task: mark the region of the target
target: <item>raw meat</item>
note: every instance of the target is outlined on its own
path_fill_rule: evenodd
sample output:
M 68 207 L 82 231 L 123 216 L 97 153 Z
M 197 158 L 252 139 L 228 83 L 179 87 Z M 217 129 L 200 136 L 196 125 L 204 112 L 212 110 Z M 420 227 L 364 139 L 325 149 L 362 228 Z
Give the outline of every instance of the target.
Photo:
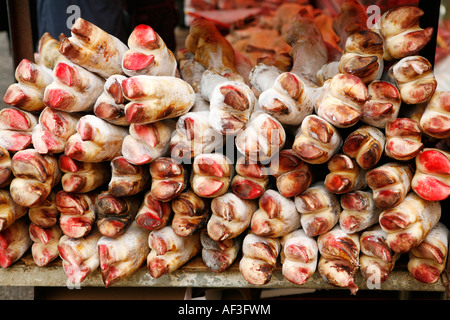
M 324 184 L 329 192 L 337 194 L 344 194 L 352 191 L 364 189 L 367 185 L 365 177 L 366 171 L 360 168 L 355 160 L 344 154 L 336 154 L 328 161 L 327 166 L 330 172 L 325 176 Z
M 27 149 L 18 152 L 12 157 L 11 166 L 15 178 L 11 181 L 10 188 L 11 195 L 14 202 L 22 206 L 31 207 L 41 205 L 47 198 L 50 194 L 53 188 L 60 182 L 61 176 L 61 172 L 58 165 L 58 161 L 56 157 L 48 155 L 41 155 L 34 149 Z
M 117 126 L 109 123 L 91 114 L 89 114 L 80 118 L 77 125 L 77 133 L 71 136 L 67 142 L 64 153 L 71 158 L 84 162 L 99 162 L 110 161 L 116 157 L 122 155 L 122 144 L 124 144 L 124 139 L 128 134 L 128 128 Z
M 195 157 L 192 167 L 192 173 L 190 181 L 192 190 L 200 197 L 209 198 L 217 197 L 224 194 L 229 188 L 234 172 L 234 168 L 230 159 L 224 155 L 219 153 L 215 153 L 213 154 L 202 154 Z
M 58 192 L 56 196 L 56 205 L 60 215 L 59 224 L 64 234 L 72 238 L 81 238 L 86 236 L 91 232 L 95 225 L 96 216 L 95 207 L 95 200 L 98 194 L 98 190 L 92 192 L 83 194 L 69 193 L 62 191 Z
M 108 185 L 108 191 L 112 194 L 118 197 L 130 196 L 135 195 L 145 190 L 149 187 L 150 179 L 150 175 L 148 165 L 135 165 L 127 161 L 123 155 L 115 158 L 110 162 L 111 172 L 111 179 Z
M 297 210 L 301 215 L 301 226 L 307 235 L 313 237 L 327 232 L 333 228 L 338 222 L 341 211 L 341 207 L 338 199 L 336 195 L 328 191 L 325 187 L 323 181 L 320 181 L 313 184 L 305 191 L 295 197 L 295 203 Z
M 395 206 L 402 202 L 411 189 L 411 182 L 413 175 L 412 168 L 407 163 L 397 162 L 389 162 L 368 171 L 366 175 L 367 184 L 373 191 L 373 198 L 376 206 L 384 210 Z
M 100 260 L 99 259 L 99 255 L 97 247 L 97 243 L 101 236 L 101 234 L 95 229 L 83 238 L 72 238 L 66 235 L 64 235 L 60 238 L 58 246 L 59 255 L 63 261 L 63 269 L 69 283 L 76 284 L 81 284 L 86 278 L 88 276 L 99 267 Z
M 250 232 L 243 238 L 242 251 L 243 255 L 239 263 L 239 269 L 244 279 L 250 283 L 256 285 L 262 285 L 266 284 L 271 280 L 276 264 L 278 256 L 281 250 L 281 246 L 279 238 L 272 238 L 256 235 Z
M 240 199 L 250 200 L 259 198 L 265 191 L 268 184 L 269 177 L 267 168 L 260 163 L 252 161 L 243 156 L 237 159 L 235 166 L 236 173 L 232 180 L 231 184 L 231 188 L 234 194 L 236 194 Z
M 354 296 L 359 289 L 355 282 L 355 275 L 359 268 L 359 257 L 360 251 L 359 234 L 347 234 L 341 230 L 338 225 L 326 233 L 319 236 L 317 240 L 317 243 L 320 254 L 318 266 L 318 270 L 320 274 L 326 281 L 335 286 L 348 288 L 350 291 Z
M 232 192 L 228 192 L 223 195 L 215 198 L 211 201 L 211 216 L 207 224 L 208 235 L 215 241 L 223 241 L 227 239 L 234 238 L 243 233 L 250 225 L 253 214 L 258 208 L 257 202 L 254 200 L 245 200 L 241 199 Z
M 146 124 L 170 118 L 175 118 L 187 113 L 193 106 L 195 102 L 195 93 L 192 87 L 186 82 L 180 78 L 167 76 L 150 76 L 143 75 L 139 76 L 131 77 L 121 82 L 124 96 L 130 102 L 125 105 L 125 113 L 127 122 L 135 124 Z
M 125 233 L 114 238 L 103 236 L 99 239 L 97 243 L 100 262 L 100 269 L 105 287 L 110 287 L 115 283 L 131 275 L 144 264 L 150 249 L 148 245 L 149 231 L 141 227 L 136 223 L 132 223 Z
M 303 229 L 297 229 L 282 237 L 281 240 L 282 250 L 280 254 L 280 258 L 282 265 L 282 274 L 287 280 L 298 285 L 302 285 L 313 275 L 316 270 L 319 256 L 319 252 L 317 243 L 315 239 L 306 235 Z
M 125 111 L 125 107 L 129 102 L 124 96 L 122 85 L 122 82 L 128 78 L 122 75 L 113 75 L 107 79 L 104 85 L 103 89 L 103 93 L 99 96 L 94 105 L 93 111 L 96 116 L 113 124 L 123 126 L 128 126 L 129 124 L 126 118 Z
M 260 236 L 273 237 L 281 237 L 301 227 L 300 219 L 300 215 L 297 210 L 293 199 L 283 197 L 281 194 L 274 190 L 267 190 L 259 200 L 259 209 L 255 211 L 252 217 L 250 227 L 253 233 Z
M 177 197 L 186 189 L 188 182 L 188 168 L 182 164 L 171 158 L 167 157 L 161 157 L 156 159 L 150 164 L 151 186 L 151 193 L 154 198 L 159 201 L 167 202 Z
M 130 49 L 123 55 L 122 64 L 123 71 L 129 76 L 144 75 L 167 76 L 175 76 L 177 69 L 177 62 L 174 55 L 171 50 L 168 49 L 164 41 L 150 26 L 141 24 L 135 27 L 128 39 L 128 46 Z
M 437 223 L 441 216 L 441 204 L 437 201 L 428 201 L 421 198 L 413 192 L 410 192 L 400 204 L 390 209 L 385 210 L 380 214 L 379 221 L 381 227 L 388 233 L 386 241 L 392 250 L 399 253 L 405 253 L 418 246 L 426 237 L 431 230 Z
M 155 199 L 149 190 L 145 195 L 141 206 L 138 211 L 136 215 L 135 220 L 139 226 L 145 229 L 150 230 L 155 230 L 160 229 L 166 226 L 172 217 L 172 211 L 170 202 L 165 202 L 159 201 Z
M 386 140 L 384 133 L 379 129 L 375 127 L 367 125 L 363 125 L 348 135 L 343 144 L 342 149 L 343 152 L 350 157 L 356 160 L 357 164 L 364 170 L 368 170 L 374 167 L 380 160 L 383 154 Z
M 46 87 L 43 99 L 46 106 L 58 110 L 68 112 L 91 112 L 99 96 L 102 94 L 105 81 L 104 79 L 74 63 L 67 61 L 60 61 L 55 67 L 53 71 L 54 81 Z
M 62 55 L 71 61 L 94 73 L 96 73 L 106 79 L 113 75 L 119 74 L 123 74 L 122 63 L 122 58 L 124 54 L 129 48 L 117 38 L 111 35 L 92 23 L 87 21 L 82 18 L 78 18 L 73 25 L 71 29 L 71 36 L 67 38 L 63 39 L 59 50 Z
M 163 120 L 154 123 L 144 124 L 131 124 L 129 128 L 129 134 L 123 140 L 122 149 L 121 151 L 124 158 L 129 162 L 135 165 L 142 165 L 147 164 L 160 157 L 165 155 L 169 152 L 171 137 L 173 131 L 175 127 L 175 121 L 171 119 Z
M 206 229 L 202 229 L 200 232 L 200 238 L 202 246 L 202 252 L 201 250 L 202 259 L 205 264 L 208 268 L 214 272 L 218 273 L 222 272 L 226 270 L 232 265 L 241 249 L 243 237 L 241 235 L 237 237 L 220 241 L 216 241 L 210 238 Z
M 160 278 L 162 275 L 170 273 L 178 269 L 193 257 L 200 253 L 202 249 L 199 232 L 186 237 L 181 237 L 175 234 L 171 226 L 167 226 L 159 230 L 152 231 L 147 239 L 151 250 L 147 258 L 147 265 L 150 275 L 154 278 Z
M 136 215 L 141 203 L 140 199 L 136 196 L 128 197 L 117 197 L 111 194 L 107 191 L 102 192 L 96 197 L 95 202 L 96 224 L 99 231 L 103 236 L 110 237 L 116 237 L 126 232 L 128 228 L 135 220 Z
M 293 152 L 302 160 L 310 164 L 321 164 L 327 162 L 332 156 L 338 152 L 342 145 L 343 141 L 339 132 L 329 123 L 327 121 L 316 115 L 309 115 L 303 121 L 295 138 L 292 148 Z
M 431 201 L 438 201 L 447 199 L 450 194 L 450 153 L 446 151 L 435 148 L 425 148 L 415 158 L 416 169 L 411 182 L 411 186 L 414 192 L 424 199 Z
M 61 180 L 61 184 L 64 191 L 71 193 L 88 193 L 108 183 L 111 177 L 110 167 L 108 162 L 100 162 L 96 163 L 92 162 L 83 162 L 75 160 L 63 154 L 59 158 L 58 163 L 59 167 L 63 174 Z
M 174 215 L 171 223 L 174 233 L 180 236 L 189 236 L 199 230 L 207 224 L 210 216 L 210 202 L 206 199 L 199 197 L 191 190 L 186 190 L 177 197 L 172 200 L 171 205 Z
M 373 198 L 372 191 L 365 191 L 357 190 L 342 195 L 341 200 L 341 206 L 343 209 L 339 217 L 339 224 L 342 230 L 347 233 L 354 233 L 362 231 L 377 223 L 378 223 L 379 216 L 382 210 L 376 207 Z
M 310 185 L 313 179 L 311 168 L 308 164 L 296 156 L 292 150 L 293 149 L 282 149 L 270 164 L 268 168 L 270 175 L 276 178 L 276 188 L 281 195 L 288 198 L 293 197 L 305 191 Z

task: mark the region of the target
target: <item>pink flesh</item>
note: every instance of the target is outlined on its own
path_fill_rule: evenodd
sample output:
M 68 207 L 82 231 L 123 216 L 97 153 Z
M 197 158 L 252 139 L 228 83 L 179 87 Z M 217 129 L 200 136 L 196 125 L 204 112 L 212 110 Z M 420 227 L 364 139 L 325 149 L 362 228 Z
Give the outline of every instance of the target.
M 389 246 L 377 236 L 368 236 L 362 239 L 361 240 L 361 245 L 366 248 L 366 249 L 377 257 L 378 257 L 388 262 L 392 262 L 392 255 Z
M 343 218 L 341 222 L 345 230 L 347 230 L 351 232 L 353 232 L 358 229 L 361 224 L 362 221 L 356 217 L 354 216 L 348 216 L 348 217 L 344 219 Z
M 375 202 L 378 207 L 383 208 L 385 209 L 390 208 L 398 204 L 401 199 L 401 195 L 399 191 L 395 191 L 386 189 L 387 190 L 382 190 L 378 192 L 374 199 Z
M 61 135 L 61 133 L 65 132 L 66 128 L 65 127 L 65 122 L 63 118 L 60 113 L 55 111 L 50 108 L 45 109 L 41 114 L 40 117 L 41 124 L 45 126 L 51 132 L 56 135 Z
M 80 238 L 85 236 L 91 231 L 93 223 L 90 218 L 78 217 L 71 217 L 67 219 L 65 217 L 60 219 L 60 227 L 64 234 L 70 237 L 75 238 Z
M 29 129 L 29 123 L 27 118 L 23 113 L 18 110 L 10 108 L 7 108 L 2 111 L 0 117 L 1 115 L 1 117 L 0 121 L 6 126 L 13 130 L 21 130 L 25 131 Z
M 109 268 L 109 266 L 115 262 L 115 259 L 110 254 L 109 249 L 107 245 L 98 245 L 98 249 L 100 261 L 100 266 L 101 270 L 105 270 Z
M 168 268 L 167 263 L 164 259 L 162 259 L 155 257 L 155 258 L 148 262 L 148 267 L 150 275 L 154 278 L 158 278 L 167 273 L 168 272 Z
M 78 79 L 77 78 L 77 71 L 71 66 L 65 63 L 59 63 L 55 68 L 54 72 L 55 72 L 56 77 L 63 83 L 68 86 L 74 86 L 76 83 Z
M 289 245 L 286 249 L 288 254 L 292 257 L 294 257 L 299 261 L 306 263 L 310 260 L 310 257 L 309 257 L 307 248 L 304 245 L 300 244 L 292 244 L 294 245 Z
M 325 182 L 326 182 L 326 187 L 330 192 L 334 193 L 338 193 L 348 191 L 352 184 L 350 180 L 347 178 L 337 174 L 332 174 L 329 178 L 328 176 Z
M 10 231 L 12 230 L 8 228 L 4 230 L 0 233 L 0 249 L 6 249 L 7 249 L 10 244 L 14 241 L 14 234 Z M 1 251 L 3 250 L 0 250 Z
M 72 95 L 68 92 L 64 90 L 60 89 L 49 89 L 45 95 L 45 99 L 44 103 L 48 106 L 59 110 L 65 110 L 69 108 L 73 101 L 73 99 Z
M 254 182 L 250 180 L 240 180 L 237 182 L 232 184 L 232 189 L 235 194 L 242 199 L 254 199 L 258 198 L 263 194 L 264 190 L 261 186 Z
M 282 206 L 280 202 L 277 198 L 272 196 L 268 193 L 266 193 L 260 198 L 259 203 L 259 205 L 267 214 L 269 218 L 275 218 L 280 217 L 282 210 Z
M 450 175 L 450 160 L 442 153 L 436 150 L 427 150 L 421 153 L 420 153 L 418 157 L 418 161 L 428 173 L 443 174 Z
M 149 244 L 151 248 L 157 252 L 157 255 L 164 255 L 167 251 L 168 253 L 168 248 L 166 243 L 163 238 L 159 237 L 160 236 L 151 235 L 149 238 Z
M 105 220 L 101 221 L 98 220 L 97 225 L 102 235 L 108 237 L 115 237 L 120 234 L 125 230 L 126 225 L 124 222 L 116 220 L 108 220 L 104 219 Z
M 220 165 L 213 160 L 206 158 L 202 158 L 200 163 L 199 161 L 198 166 L 198 168 L 201 174 L 209 176 L 220 177 L 218 178 L 224 177 L 224 172 Z
M 417 245 L 417 240 L 415 236 L 411 234 L 405 232 L 405 233 L 398 234 L 394 240 L 389 243 L 389 245 L 393 251 L 397 252 L 398 253 L 405 253 L 409 251 L 409 250 Z
M 152 190 L 152 192 L 155 198 L 162 201 L 171 199 L 179 193 L 182 189 L 184 184 L 182 182 L 172 181 L 162 181 L 157 184 L 157 188 Z
M 38 239 L 44 244 L 48 244 L 49 241 L 53 238 L 51 229 L 43 228 L 40 227 L 33 224 L 31 224 L 29 228 L 29 230 L 30 234 L 33 238 Z
M 141 151 L 139 147 L 135 146 L 136 147 L 130 148 L 129 146 L 127 159 L 133 164 L 138 165 L 143 165 L 148 163 L 152 161 L 152 158 L 148 155 L 139 151 Z
M 23 150 L 30 146 L 32 142 L 32 138 L 29 134 L 25 134 L 18 132 L 19 133 L 15 133 L 11 136 L 13 143 L 11 143 L 11 147 L 8 148 L 9 151 L 14 152 Z
M 187 139 L 189 140 L 193 140 L 195 136 L 195 120 L 189 117 L 186 117 L 183 123 Z
M 86 181 L 86 177 L 78 176 L 71 176 L 70 179 L 65 179 L 63 183 L 63 189 L 68 192 L 77 192 L 82 189 L 85 185 Z
M 9 267 L 13 262 L 13 258 L 11 253 L 7 250 L 0 250 L 0 267 L 5 268 Z
M 107 288 L 109 287 L 120 278 L 121 275 L 120 270 L 113 266 L 111 266 L 106 270 L 102 270 L 102 277 L 105 284 L 105 287 Z
M 70 172 L 74 173 L 77 172 L 83 168 L 83 164 L 65 155 L 61 155 L 58 162 L 61 170 L 64 172 Z
M 419 264 L 421 265 L 417 266 L 411 270 L 411 274 L 412 274 L 414 278 L 421 282 L 426 283 L 432 283 L 436 282 L 439 278 L 440 274 L 440 271 L 432 266 L 423 264 Z
M 441 264 L 445 262 L 446 257 L 445 252 L 443 252 L 436 246 L 424 241 L 419 246 L 414 249 L 421 254 L 419 255 L 426 258 L 434 260 L 437 263 Z
M 432 118 L 428 119 L 423 125 L 424 129 L 430 133 L 439 137 L 443 136 L 444 137 L 448 137 L 450 132 L 450 118 L 446 116 L 442 115 L 437 115 Z
M 198 195 L 206 197 L 214 195 L 217 192 L 224 186 L 224 182 L 212 179 L 207 179 L 209 180 L 205 181 L 199 185 L 196 188 Z
M 53 253 L 49 252 L 49 250 L 45 249 L 38 253 L 33 253 L 33 259 L 38 266 L 45 266 L 55 258 L 56 258 Z
M 150 26 L 141 24 L 137 26 L 132 33 L 132 36 L 137 45 L 141 47 L 150 49 L 154 49 L 158 47 L 158 40 L 157 36 L 155 32 Z
M 35 149 L 39 151 L 41 153 L 49 153 L 49 151 L 51 151 L 55 150 L 59 147 L 62 146 L 60 142 L 51 132 L 47 131 L 41 131 L 40 141 L 43 144 L 35 143 Z
M 151 124 L 146 124 L 140 125 L 136 124 L 135 126 L 134 124 L 134 130 L 139 139 L 140 139 L 145 142 L 145 143 L 151 147 L 156 147 L 160 142 L 159 134 L 157 129 L 155 125 Z
M 79 252 L 73 249 L 71 246 L 63 244 L 59 244 L 61 245 L 58 245 L 58 251 L 62 259 L 68 261 L 71 265 L 76 266 L 80 266 L 83 261 L 83 260 Z
M 282 176 L 277 179 L 277 184 L 279 191 L 283 196 L 288 198 L 293 197 L 305 191 L 310 185 L 312 177 L 309 171 L 299 170 L 297 171 L 293 171 Z
M 146 68 L 152 64 L 154 63 L 155 56 L 151 55 L 147 55 L 142 53 L 134 52 L 132 53 L 128 53 L 124 58 L 123 65 L 124 63 L 124 68 L 128 69 L 129 70 L 138 71 Z
M 73 143 L 70 143 L 66 145 L 65 152 L 66 155 L 75 159 L 76 159 L 83 156 L 84 154 L 84 148 L 82 144 L 83 143 L 77 142 Z
M 62 191 L 57 194 L 56 201 L 57 206 L 59 211 L 63 214 L 70 214 L 83 215 L 88 208 L 88 203 L 84 200 L 82 195 L 75 194 Z
M 126 79 L 122 82 L 122 86 L 123 92 L 126 97 L 130 99 L 134 99 L 141 98 L 144 94 L 144 89 L 141 84 L 139 80 L 136 77 L 132 78 L 134 77 Z
M 362 111 L 364 116 L 372 118 L 378 118 L 392 114 L 394 110 L 393 109 L 393 104 L 391 103 L 383 103 L 379 102 L 369 101 L 363 106 Z
M 342 206 L 344 209 L 348 209 L 352 210 L 361 211 L 365 209 L 367 204 L 364 198 L 364 197 L 357 193 L 347 193 L 342 196 L 341 199 Z
M 314 219 L 312 223 L 308 224 L 306 228 L 305 227 L 305 232 L 311 237 L 319 235 L 324 233 L 329 230 L 329 225 L 327 220 L 319 217 Z
M 380 217 L 380 224 L 387 230 L 394 231 L 405 228 L 409 225 L 407 219 L 406 221 L 404 215 L 399 212 L 394 211 L 394 212 L 386 214 Z
M 85 141 L 89 141 L 93 140 L 95 131 L 96 131 L 92 124 L 84 118 L 83 118 L 78 122 L 77 129 L 78 133 L 79 133 L 82 140 Z
M 423 146 L 421 142 L 417 141 L 418 142 L 414 141 L 406 140 L 401 138 L 399 139 L 393 139 L 388 142 L 386 146 L 386 149 L 392 153 L 395 157 L 401 158 L 416 154 L 422 147 Z
M 20 87 L 16 85 L 9 88 L 5 94 L 3 100 L 6 104 L 19 107 L 23 105 L 28 101 L 29 101 L 29 97 L 24 93 Z
M 425 176 L 415 181 L 415 183 L 413 186 L 413 190 L 422 198 L 429 201 L 439 201 L 444 200 L 449 197 L 450 193 L 450 186 L 445 184 L 438 180 L 430 176 Z
M 157 229 L 161 225 L 163 221 L 161 217 L 155 212 L 151 210 L 147 210 L 145 211 L 140 213 L 136 216 L 136 220 L 137 224 L 145 229 L 149 230 L 153 230 Z
M 16 72 L 19 76 L 19 82 L 26 82 L 31 83 L 35 82 L 39 73 L 37 67 L 36 69 L 32 62 L 27 59 L 23 59 L 19 64 L 17 67 Z
M 64 267 L 64 271 L 68 279 L 69 280 L 73 283 L 80 283 L 90 274 L 91 270 L 84 266 L 79 266 L 65 265 Z
M 306 268 L 301 267 L 297 268 L 295 273 L 286 274 L 285 276 L 287 280 L 288 280 L 296 284 L 301 285 L 305 283 L 309 278 L 310 272 L 311 271 Z

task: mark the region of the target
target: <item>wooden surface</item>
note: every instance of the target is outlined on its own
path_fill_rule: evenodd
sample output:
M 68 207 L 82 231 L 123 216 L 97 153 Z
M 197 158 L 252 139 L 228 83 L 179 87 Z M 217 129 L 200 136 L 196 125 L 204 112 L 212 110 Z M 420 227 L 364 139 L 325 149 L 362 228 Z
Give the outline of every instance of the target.
M 114 284 L 113 287 L 187 287 L 210 288 L 294 288 L 317 289 L 348 289 L 335 287 L 325 282 L 317 271 L 304 285 L 300 286 L 285 280 L 281 272 L 281 265 L 278 265 L 269 283 L 262 286 L 252 285 L 243 278 L 239 270 L 238 259 L 227 271 L 220 273 L 211 272 L 203 263 L 200 256 L 196 256 L 181 268 L 170 274 L 165 275 L 157 279 L 151 277 L 146 267 L 142 267 L 129 277 Z M 8 268 L 0 269 L 0 286 L 23 286 L 46 287 L 104 287 L 99 268 L 90 275 L 78 286 L 67 282 L 67 279 L 62 268 L 60 258 L 45 267 L 38 267 L 34 263 L 30 254 L 23 258 Z M 386 282 L 375 288 L 368 287 L 366 281 L 358 271 L 356 278 L 356 284 L 361 289 L 408 291 L 436 291 L 445 292 L 446 288 L 442 278 L 435 284 L 424 284 L 414 279 L 404 267 L 398 266 L 391 274 Z

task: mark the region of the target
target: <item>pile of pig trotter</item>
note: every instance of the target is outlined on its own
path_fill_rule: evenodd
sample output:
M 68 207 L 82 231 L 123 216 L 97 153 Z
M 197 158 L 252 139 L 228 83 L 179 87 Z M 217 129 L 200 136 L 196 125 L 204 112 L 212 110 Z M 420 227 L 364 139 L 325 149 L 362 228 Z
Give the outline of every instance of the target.
M 449 230 L 441 220 L 450 191 L 450 92 L 438 90 L 431 62 L 419 54 L 432 38 L 433 28 L 421 28 L 419 21 L 424 12 L 415 6 L 401 6 L 385 11 L 371 29 L 367 25 L 366 8 L 355 1 L 346 1 L 339 14 L 319 24 L 321 12 L 307 5 L 298 7 L 287 20 L 274 13 L 272 20 L 224 35 L 211 21 L 200 17 L 193 20 L 183 49 L 173 53 L 151 26 L 139 25 L 131 32 L 127 45 L 81 17 L 73 25 L 70 37 L 55 39 L 46 33 L 40 40 L 34 62 L 24 59 L 15 69 L 16 82 L 9 87 L 3 99 L 8 106 L 0 111 L 0 266 L 6 269 L 30 251 L 36 265 L 43 267 L 59 258 L 69 281 L 80 283 L 99 267 L 106 288 L 146 265 L 153 279 L 173 272 L 198 255 L 210 271 L 223 272 L 236 262 L 244 279 L 255 286 L 267 284 L 277 266 L 288 281 L 302 286 L 317 270 L 326 282 L 358 292 L 354 277 L 359 272 L 372 283 L 386 281 L 402 254 L 412 277 L 427 284 L 438 281 L 447 263 Z M 266 49 L 249 40 L 258 30 L 278 32 Z

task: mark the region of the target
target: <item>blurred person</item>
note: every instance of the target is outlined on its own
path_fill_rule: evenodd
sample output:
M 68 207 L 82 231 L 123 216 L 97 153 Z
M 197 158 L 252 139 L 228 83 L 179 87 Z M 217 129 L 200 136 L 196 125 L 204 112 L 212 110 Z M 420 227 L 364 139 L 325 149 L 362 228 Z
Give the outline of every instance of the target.
M 80 17 L 92 23 L 126 43 L 130 30 L 130 22 L 125 9 L 123 0 L 36 0 L 36 16 L 37 32 L 38 40 L 45 32 L 49 32 L 51 36 L 57 39 L 61 33 L 70 36 L 70 29 L 77 18 Z
M 133 28 L 138 25 L 143 24 L 151 26 L 159 35 L 164 41 L 169 49 L 173 51 L 176 49 L 175 29 L 179 23 L 180 17 L 175 0 L 127 0 L 127 7 L 131 20 L 131 24 Z

